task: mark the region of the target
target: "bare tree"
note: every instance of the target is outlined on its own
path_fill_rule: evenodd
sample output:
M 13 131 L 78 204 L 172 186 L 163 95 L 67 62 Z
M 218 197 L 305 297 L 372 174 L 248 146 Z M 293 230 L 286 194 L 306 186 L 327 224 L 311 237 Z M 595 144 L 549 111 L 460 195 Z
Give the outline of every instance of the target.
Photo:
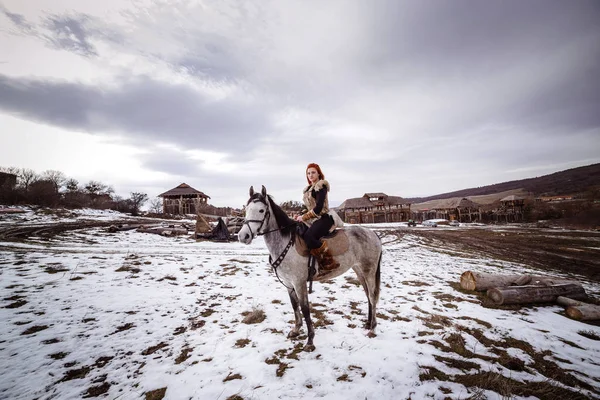
M 133 193 L 130 193 L 130 199 L 132 206 L 132 212 L 133 216 L 138 214 L 140 209 L 143 205 L 148 199 L 148 195 L 144 193 L 135 192 L 131 192 Z
M 26 193 L 29 189 L 29 186 L 35 181 L 39 179 L 38 175 L 34 170 L 26 168 L 20 168 L 18 174 L 19 184 L 24 190 Z
M 75 192 L 79 190 L 79 183 L 76 179 L 72 178 L 70 178 L 65 182 L 65 186 L 68 192 Z
M 98 196 L 106 191 L 107 187 L 108 186 L 98 181 L 90 180 L 84 187 L 84 189 L 89 195 L 93 197 Z
M 15 175 L 19 175 L 19 170 L 21 170 L 17 167 L 0 167 L 0 172 L 3 172 Z
M 66 181 L 66 177 L 64 173 L 60 171 L 56 170 L 45 170 L 41 176 L 43 180 L 52 182 L 54 186 L 55 192 L 58 193 L 63 185 L 64 185 Z
M 156 197 L 150 201 L 149 210 L 150 212 L 155 213 L 162 213 L 163 210 L 162 209 L 163 204 L 162 200 L 158 197 Z

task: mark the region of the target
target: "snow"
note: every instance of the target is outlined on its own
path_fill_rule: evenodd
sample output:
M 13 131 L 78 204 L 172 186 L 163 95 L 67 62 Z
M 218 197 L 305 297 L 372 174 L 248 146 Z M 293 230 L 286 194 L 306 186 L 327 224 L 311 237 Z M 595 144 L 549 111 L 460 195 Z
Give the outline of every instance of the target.
M 327 283 L 315 283 L 311 303 L 332 323 L 316 328 L 315 352 L 293 352 L 305 342 L 285 337 L 292 326 L 293 315 L 286 291 L 268 266 L 268 253 L 262 238 L 248 246 L 238 243 L 197 242 L 185 237 L 169 238 L 129 231 L 111 234 L 98 228 L 61 234 L 50 240 L 29 240 L 25 242 L 0 242 L 1 317 L 0 334 L 0 399 L 77 399 L 84 396 L 88 388 L 109 382 L 106 398 L 141 398 L 147 391 L 167 387 L 165 399 L 225 399 L 236 394 L 245 399 L 313 399 L 467 398 L 473 393 L 458 383 L 420 380 L 425 367 L 434 367 L 448 374 L 464 373 L 435 359 L 435 355 L 460 359 L 457 354 L 444 352 L 432 345 L 432 341 L 443 342 L 452 333 L 462 333 L 468 350 L 481 355 L 496 356 L 473 336 L 465 333 L 462 328 L 480 329 L 492 341 L 510 337 L 530 343 L 537 351 L 551 350 L 556 364 L 566 369 L 586 372 L 577 378 L 600 390 L 600 343 L 577 333 L 583 330 L 600 335 L 600 328 L 568 319 L 557 313 L 563 309 L 557 306 L 525 308 L 518 311 L 484 309 L 473 295 L 462 294 L 451 287 L 465 270 L 493 272 L 523 271 L 523 266 L 497 260 L 445 254 L 407 233 L 400 241 L 394 236 L 383 236 L 382 287 L 376 338 L 368 338 L 362 328 L 368 306 L 362 289 L 351 282 L 352 272 Z M 509 370 L 496 363 L 477 358 L 469 360 L 481 365 L 481 371 L 496 371 L 517 380 L 544 381 L 548 378 L 534 372 Z M 430 329 L 424 324 L 430 315 L 446 316 L 453 323 L 443 329 Z M 263 309 L 267 319 L 257 324 L 244 324 L 242 312 Z M 528 364 L 533 360 L 521 349 L 509 348 L 506 352 Z M 66 372 L 88 367 L 89 371 L 77 379 L 63 380 Z M 400 224 L 379 224 L 370 226 L 379 231 L 404 227 Z M 586 290 L 598 294 L 598 283 L 585 282 Z M 23 334 L 28 328 L 44 325 L 48 328 L 32 334 Z M 276 374 L 280 365 L 275 358 L 288 365 L 281 377 Z M 4 308 L 19 299 L 27 302 L 17 308 Z M 177 361 L 185 348 L 191 350 L 187 359 Z M 488 398 L 503 398 L 499 393 L 484 391 Z M 139 272 L 117 271 L 120 267 L 139 268 Z M 96 218 L 118 218 L 110 213 L 102 213 Z M 249 339 L 249 345 L 242 346 L 241 339 Z M 240 379 L 224 380 L 239 373 Z M 68 222 L 81 214 L 61 219 Z M 48 266 L 61 272 L 48 273 Z M 164 348 L 151 349 L 163 342 Z M 453 391 L 448 395 L 441 387 Z

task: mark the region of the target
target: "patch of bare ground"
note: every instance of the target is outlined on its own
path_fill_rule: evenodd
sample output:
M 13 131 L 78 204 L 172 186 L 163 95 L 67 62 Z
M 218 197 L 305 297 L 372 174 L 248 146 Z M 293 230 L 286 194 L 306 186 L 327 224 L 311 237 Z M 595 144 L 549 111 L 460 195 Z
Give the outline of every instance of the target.
M 326 307 L 324 304 L 316 303 L 310 303 L 310 313 L 313 320 L 313 324 L 315 328 L 319 328 L 324 327 L 329 325 L 333 325 L 332 321 L 328 319 L 325 313 Z M 325 309 L 318 309 L 315 307 L 321 307 Z
M 300 358 L 298 356 L 303 352 L 304 344 L 302 343 L 298 343 L 291 348 L 281 349 L 276 351 L 272 357 L 266 359 L 264 363 L 271 365 L 278 365 L 276 372 L 276 377 L 282 377 L 285 373 L 288 368 L 294 368 L 288 363 L 281 360 L 284 359 L 297 360 Z M 300 336 L 295 339 L 301 341 L 307 338 Z
M 477 257 L 481 256 L 523 264 L 541 270 L 583 275 L 596 282 L 600 282 L 600 258 L 597 250 L 600 232 L 592 231 L 582 231 L 556 230 L 523 227 L 499 231 L 490 229 L 422 230 L 414 230 L 410 233 L 427 241 L 436 240 L 436 247 L 451 250 L 457 250 Z
M 69 269 L 63 266 L 59 265 L 48 265 L 46 266 L 41 266 L 44 268 L 44 272 L 48 273 L 49 274 L 54 274 L 62 272 L 66 272 L 70 270 Z
M 242 323 L 247 324 L 255 324 L 263 322 L 266 318 L 266 315 L 262 309 L 258 308 L 255 308 L 250 311 L 246 311 L 240 314 L 245 317 L 243 318 Z
M 167 275 L 157 280 L 159 282 L 163 281 L 164 280 L 175 281 L 178 279 L 174 276 L 170 275 Z
M 149 355 L 153 354 L 159 350 L 168 347 L 168 344 L 163 342 L 160 343 L 154 346 L 152 346 L 141 352 L 143 353 L 140 354 L 145 355 Z
M 432 285 L 426 282 L 420 281 L 416 281 L 402 281 L 401 283 L 404 285 L 408 286 L 423 287 L 428 286 L 432 286 Z
M 28 303 L 24 300 L 18 300 L 5 306 L 4 308 L 10 309 L 19 308 Z
M 53 358 L 51 359 L 59 360 L 64 358 L 70 353 L 62 352 L 57 352 L 59 353 L 54 353 L 49 355 L 48 357 Z
M 245 399 L 238 394 L 234 394 L 236 395 L 229 396 L 226 400 L 243 400 Z
M 485 372 L 478 372 L 474 374 L 465 374 L 449 375 L 432 366 L 421 366 L 423 372 L 419 375 L 420 381 L 436 380 L 446 382 L 452 382 L 461 384 L 468 388 L 474 395 L 468 399 L 484 399 L 488 397 L 483 396 L 482 389 L 496 392 L 506 399 L 516 396 L 521 396 L 525 397 L 532 396 L 542 399 L 565 399 L 584 400 L 589 399 L 589 397 L 577 391 L 572 390 L 554 385 L 549 380 L 537 381 L 525 381 L 521 382 L 491 371 Z
M 120 326 L 116 328 L 116 329 L 111 335 L 130 329 L 136 326 L 132 323 L 127 323 L 125 324 Z
M 67 370 L 64 375 L 62 379 L 57 382 L 58 383 L 68 381 L 75 379 L 81 379 L 85 378 L 92 368 L 89 366 L 83 366 L 83 367 L 76 369 Z
M 124 265 L 114 271 L 117 272 L 128 272 L 136 274 L 142 271 L 141 270 L 141 269 L 132 265 Z
M 98 397 L 106 393 L 107 393 L 111 386 L 109 382 L 105 382 L 100 385 L 94 386 L 89 387 L 84 394 L 83 397 L 84 398 Z
M 252 342 L 251 341 L 251 340 L 246 338 L 244 339 L 238 339 L 235 344 L 236 349 L 237 348 L 241 348 L 245 347 Z
M 180 364 L 190 358 L 190 352 L 191 354 L 193 350 L 190 348 L 186 346 L 187 347 L 184 347 L 179 355 L 175 360 L 175 364 Z
M 600 341 L 600 336 L 593 331 L 591 330 L 584 331 L 582 330 L 583 331 L 578 331 L 578 334 L 592 340 Z
M 49 327 L 46 325 L 37 325 L 35 326 L 29 327 L 28 329 L 21 333 L 21 335 L 27 335 L 34 334 L 40 331 L 47 329 Z
M 165 386 L 164 388 L 156 389 L 145 393 L 145 400 L 162 400 L 164 397 L 166 393 L 167 389 Z
M 237 374 L 229 373 L 223 380 L 223 382 L 225 382 L 233 380 L 242 379 L 242 377 L 240 374 L 236 373 Z
M 537 351 L 527 342 L 510 337 L 504 337 L 501 341 L 488 338 L 481 329 L 468 328 L 458 325 L 453 325 L 461 332 L 454 332 L 444 336 L 445 344 L 436 340 L 430 340 L 428 343 L 443 352 L 454 353 L 468 360 L 479 359 L 490 362 L 495 362 L 512 371 L 523 371 L 544 376 L 549 381 L 559 382 L 570 389 L 559 389 L 548 382 L 539 382 L 535 383 L 536 391 L 528 391 L 527 387 L 520 384 L 515 386 L 515 382 L 500 375 L 487 373 L 481 373 L 477 376 L 486 380 L 485 384 L 481 383 L 478 387 L 503 394 L 493 382 L 498 380 L 516 387 L 511 391 L 512 395 L 529 396 L 537 396 L 541 398 L 553 398 L 545 397 L 545 393 L 562 393 L 562 390 L 567 390 L 564 393 L 575 394 L 571 389 L 580 390 L 584 389 L 596 394 L 600 394 L 590 385 L 573 375 L 570 371 L 562 368 L 549 358 L 554 355 L 549 350 Z M 474 338 L 497 357 L 491 357 L 476 353 L 466 348 L 466 342 L 462 334 L 468 334 Z M 510 356 L 508 352 L 508 348 L 520 349 L 534 361 L 528 364 L 524 361 L 516 357 Z M 456 376 L 448 380 L 469 386 L 463 382 L 469 383 L 471 378 L 460 378 L 464 380 L 457 380 Z M 439 373 L 429 368 L 425 375 L 431 375 L 435 377 Z M 578 372 L 585 375 L 583 371 Z

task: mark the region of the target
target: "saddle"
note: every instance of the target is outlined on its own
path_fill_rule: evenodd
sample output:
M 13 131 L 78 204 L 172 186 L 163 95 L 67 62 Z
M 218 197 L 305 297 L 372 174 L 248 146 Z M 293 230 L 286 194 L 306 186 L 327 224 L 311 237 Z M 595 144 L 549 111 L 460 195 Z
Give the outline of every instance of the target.
M 346 233 L 344 229 L 336 229 L 331 233 L 321 238 L 321 240 L 327 242 L 327 245 L 330 250 L 332 256 L 336 256 L 344 254 L 349 248 L 349 240 Z M 310 251 L 307 246 L 306 243 L 300 234 L 296 235 L 294 247 L 299 255 L 306 257 L 310 256 Z

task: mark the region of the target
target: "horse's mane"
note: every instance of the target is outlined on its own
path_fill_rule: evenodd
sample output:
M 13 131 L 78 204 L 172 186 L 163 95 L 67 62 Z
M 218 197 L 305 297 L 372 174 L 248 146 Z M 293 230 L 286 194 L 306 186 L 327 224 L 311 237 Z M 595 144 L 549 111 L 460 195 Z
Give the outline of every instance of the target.
M 282 228 L 281 231 L 284 234 L 290 234 L 295 231 L 296 225 L 293 219 L 289 218 L 285 211 L 278 205 L 274 201 L 271 195 L 267 195 L 266 198 L 272 210 L 274 216 L 277 223 L 278 227 Z M 259 193 L 255 193 L 248 201 L 247 205 L 254 200 L 257 199 L 261 201 L 265 201 L 265 197 Z
M 280 231 L 285 234 L 291 234 L 296 228 L 295 221 L 288 217 L 287 213 L 278 205 L 274 201 L 270 195 L 267 195 L 268 200 L 276 220 L 278 226 L 284 228 Z

